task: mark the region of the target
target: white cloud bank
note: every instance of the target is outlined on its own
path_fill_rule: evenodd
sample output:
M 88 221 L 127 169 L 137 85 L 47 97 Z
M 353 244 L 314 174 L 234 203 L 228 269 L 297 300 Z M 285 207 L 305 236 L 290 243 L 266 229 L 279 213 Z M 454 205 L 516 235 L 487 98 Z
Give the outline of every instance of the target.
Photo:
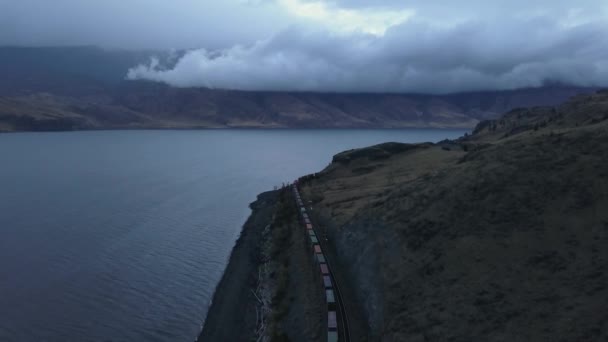
M 440 25 L 405 14 L 398 22 L 380 30 L 372 30 L 359 19 L 353 19 L 348 30 L 322 25 L 322 29 L 315 30 L 307 26 L 297 26 L 248 46 L 239 45 L 217 52 L 212 52 L 202 49 L 189 52 L 170 70 L 164 70 L 154 63 L 135 67 L 129 71 L 128 78 L 158 81 L 180 87 L 202 87 L 247 90 L 357 92 L 425 92 L 438 93 L 540 86 L 547 82 L 556 82 L 582 86 L 608 86 L 608 27 L 606 21 L 596 20 L 588 22 L 557 20 L 547 16 L 516 16 L 499 20 L 468 20 L 450 25 Z M 314 20 L 324 22 L 323 10 L 332 10 L 326 7 L 304 14 Z M 360 10 L 348 9 L 359 15 L 365 15 Z M 382 12 L 367 12 L 382 17 Z
M 388 28 L 402 23 L 414 16 L 415 11 L 411 9 L 375 9 L 373 8 L 364 10 L 346 9 L 338 7 L 334 4 L 320 1 L 314 1 L 304 2 L 300 0 L 277 0 L 277 3 L 290 14 L 296 17 L 307 19 L 319 24 L 327 29 L 342 33 L 357 32 L 357 31 L 374 35 L 383 35 Z
M 539 86 L 546 82 L 559 82 L 584 86 L 608 86 L 608 2 L 604 0 L 458 0 L 118 0 L 0 0 L 0 45 L 94 45 L 132 49 L 149 48 L 205 49 L 191 50 L 169 69 L 155 63 L 133 67 L 128 73 L 128 79 L 148 79 L 182 87 L 198 86 L 248 90 L 279 90 L 350 92 L 449 92 Z

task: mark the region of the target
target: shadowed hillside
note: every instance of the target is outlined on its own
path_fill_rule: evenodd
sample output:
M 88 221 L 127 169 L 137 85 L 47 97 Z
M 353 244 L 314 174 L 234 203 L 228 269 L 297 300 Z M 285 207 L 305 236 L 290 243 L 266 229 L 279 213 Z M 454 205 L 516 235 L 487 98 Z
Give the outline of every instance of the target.
M 480 123 L 472 135 L 453 141 L 419 145 L 385 144 L 338 154 L 327 168 L 317 175 L 303 178 L 305 198 L 312 200 L 318 220 L 323 224 L 367 318 L 374 340 L 399 341 L 596 341 L 608 338 L 605 318 L 608 301 L 608 222 L 608 115 L 608 91 L 576 97 L 562 106 L 513 110 L 500 119 Z

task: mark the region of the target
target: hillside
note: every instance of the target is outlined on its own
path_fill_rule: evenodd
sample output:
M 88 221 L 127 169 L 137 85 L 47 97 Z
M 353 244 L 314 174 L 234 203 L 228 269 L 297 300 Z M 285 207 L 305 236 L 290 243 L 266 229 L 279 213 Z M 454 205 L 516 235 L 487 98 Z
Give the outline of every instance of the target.
M 16 48 L 0 47 L 0 71 L 3 76 L 0 80 L 0 131 L 166 128 L 218 128 L 241 127 L 276 128 L 378 128 L 431 127 L 472 128 L 481 120 L 496 118 L 502 113 L 518 107 L 557 105 L 573 95 L 592 92 L 594 89 L 563 86 L 550 86 L 531 89 L 439 95 L 407 94 L 362 94 L 230 91 L 201 88 L 174 88 L 158 83 L 125 80 L 126 71 L 154 54 L 170 65 L 170 54 L 154 51 L 113 51 L 90 47 L 58 48 Z
M 576 97 L 561 106 L 513 110 L 500 119 L 481 122 L 471 136 L 438 144 L 409 145 L 390 143 L 338 154 L 327 168 L 318 174 L 302 178 L 304 197 L 312 202 L 316 221 L 321 222 L 354 295 L 350 299 L 358 303 L 369 326 L 371 340 L 398 341 L 596 341 L 608 339 L 608 327 L 605 320 L 608 303 L 608 218 L 608 133 L 608 91 Z

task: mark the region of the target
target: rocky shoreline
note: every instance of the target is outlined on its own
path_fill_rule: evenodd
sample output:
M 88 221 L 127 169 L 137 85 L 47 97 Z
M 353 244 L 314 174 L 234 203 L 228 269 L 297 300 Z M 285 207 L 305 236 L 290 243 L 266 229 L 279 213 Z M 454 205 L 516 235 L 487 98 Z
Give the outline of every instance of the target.
M 251 339 L 256 328 L 256 299 L 253 292 L 257 285 L 257 270 L 261 261 L 260 250 L 264 228 L 271 223 L 278 197 L 278 190 L 259 194 L 257 200 L 249 205 L 253 211 L 243 227 L 241 234 L 232 251 L 228 265 L 215 291 L 211 305 L 201 333 L 197 341 L 247 341 Z
M 325 293 L 318 276 L 318 270 L 311 261 L 310 249 L 306 242 L 308 237 L 298 220 L 296 204 L 289 188 L 285 187 L 281 189 L 260 194 L 255 202 L 250 205 L 252 211 L 233 250 L 227 267 L 222 278 L 217 287 L 202 331 L 197 341 L 324 341 L 326 329 L 323 318 L 326 311 Z

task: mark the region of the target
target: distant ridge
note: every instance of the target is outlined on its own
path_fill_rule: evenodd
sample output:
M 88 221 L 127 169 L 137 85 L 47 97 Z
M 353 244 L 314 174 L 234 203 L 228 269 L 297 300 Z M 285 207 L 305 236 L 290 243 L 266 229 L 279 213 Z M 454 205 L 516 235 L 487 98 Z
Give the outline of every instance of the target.
M 411 127 L 472 128 L 481 120 L 496 118 L 502 113 L 520 107 L 557 105 L 574 95 L 593 92 L 597 89 L 555 85 L 537 88 L 440 95 L 408 94 L 362 94 L 275 92 L 251 92 L 194 88 L 175 88 L 159 83 L 123 80 L 129 67 L 145 61 L 153 54 L 166 59 L 168 54 L 151 51 L 106 50 L 93 47 L 78 47 L 32 48 L 6 47 L 0 49 L 0 125 L 0 131 L 24 131 L 167 128 L 226 128 L 239 127 L 262 128 L 398 128 Z

